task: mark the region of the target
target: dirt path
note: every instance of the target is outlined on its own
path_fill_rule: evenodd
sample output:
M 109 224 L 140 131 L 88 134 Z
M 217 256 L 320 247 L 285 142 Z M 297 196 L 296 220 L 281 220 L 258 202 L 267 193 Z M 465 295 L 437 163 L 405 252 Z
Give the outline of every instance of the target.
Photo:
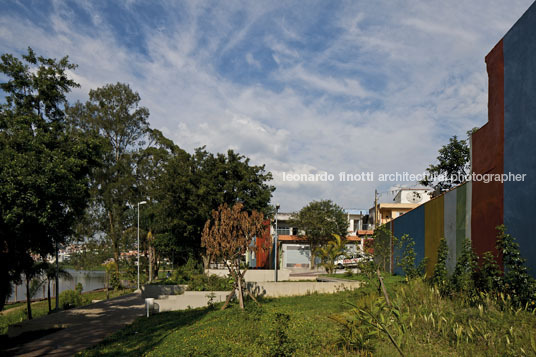
M 21 331 L 32 331 L 62 327 L 63 330 L 50 334 L 8 351 L 9 355 L 26 356 L 71 356 L 78 352 L 94 345 L 101 341 L 107 336 L 132 322 L 138 317 L 144 314 L 144 301 L 140 294 L 133 293 L 109 300 L 100 302 L 76 309 L 68 310 L 25 322 L 21 326 Z

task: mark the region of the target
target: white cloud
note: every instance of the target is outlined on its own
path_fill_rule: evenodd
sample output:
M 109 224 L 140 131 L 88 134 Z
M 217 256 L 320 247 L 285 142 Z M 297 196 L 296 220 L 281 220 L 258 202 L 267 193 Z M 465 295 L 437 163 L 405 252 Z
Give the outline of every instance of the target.
M 468 129 L 486 122 L 487 86 L 484 57 L 530 4 L 529 0 L 488 2 L 482 0 L 455 4 L 411 2 L 400 4 L 373 2 L 349 3 L 329 14 L 314 11 L 314 6 L 305 9 L 297 1 L 279 9 L 277 3 L 256 5 L 230 2 L 206 6 L 197 2 L 186 3 L 178 10 L 175 2 L 165 12 L 172 14 L 163 27 L 153 28 L 144 22 L 145 15 L 136 13 L 136 2 L 129 3 L 123 11 L 145 35 L 136 40 L 146 53 L 128 47 L 110 23 L 110 17 L 91 2 L 83 2 L 92 24 L 81 26 L 66 3 L 55 2 L 56 10 L 48 19 L 49 27 L 7 11 L 0 12 L 0 52 L 23 53 L 28 45 L 40 54 L 58 58 L 66 54 L 79 66 L 73 76 L 83 87 L 73 92 L 72 99 L 84 99 L 90 89 L 112 82 L 127 82 L 142 96 L 142 104 L 150 109 L 152 126 L 160 129 L 182 147 L 190 151 L 204 144 L 211 151 L 225 151 L 231 147 L 274 173 L 275 199 L 285 211 L 298 209 L 313 199 L 329 198 L 346 207 L 370 208 L 375 188 L 386 190 L 395 183 L 364 182 L 358 183 L 323 182 L 311 183 L 283 182 L 282 173 L 348 172 L 373 171 L 377 174 L 399 171 L 420 172 L 437 157 L 437 149 L 453 135 L 463 136 Z M 263 76 L 248 80 L 238 69 L 242 65 L 265 71 Z M 271 55 L 277 62 L 269 65 L 263 60 Z M 327 31 L 320 25 L 330 21 Z

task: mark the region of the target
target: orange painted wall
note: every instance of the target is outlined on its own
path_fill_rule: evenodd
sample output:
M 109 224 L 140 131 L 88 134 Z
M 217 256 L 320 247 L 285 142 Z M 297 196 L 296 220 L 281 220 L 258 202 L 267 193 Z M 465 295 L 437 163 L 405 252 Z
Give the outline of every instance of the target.
M 501 40 L 487 56 L 486 61 L 489 80 L 488 122 L 472 136 L 472 157 L 473 173 L 478 174 L 502 174 L 504 170 L 504 70 L 503 41 Z M 496 182 L 485 183 L 481 181 L 472 181 L 472 210 L 471 215 L 472 219 L 471 236 L 474 251 L 480 255 L 487 251 L 496 251 L 495 244 L 497 234 L 495 227 L 503 223 L 503 184 Z

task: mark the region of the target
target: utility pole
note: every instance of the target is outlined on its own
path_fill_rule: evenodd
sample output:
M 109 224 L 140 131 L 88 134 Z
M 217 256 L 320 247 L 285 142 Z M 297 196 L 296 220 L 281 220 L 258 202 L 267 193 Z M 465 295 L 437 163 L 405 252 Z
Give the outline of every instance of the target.
M 279 204 L 276 204 L 275 223 L 275 243 L 274 266 L 274 281 L 277 282 L 278 280 L 278 270 L 277 272 L 278 266 L 278 234 L 277 230 L 278 224 L 278 213 L 280 206 Z
M 375 189 L 374 208 L 374 220 L 375 228 L 379 227 L 378 226 L 378 194 L 377 189 Z
M 55 244 L 55 249 L 56 267 L 56 271 L 55 282 L 56 280 L 55 293 L 56 297 L 55 304 L 55 310 L 58 311 L 59 309 L 59 263 L 58 242 L 56 239 Z

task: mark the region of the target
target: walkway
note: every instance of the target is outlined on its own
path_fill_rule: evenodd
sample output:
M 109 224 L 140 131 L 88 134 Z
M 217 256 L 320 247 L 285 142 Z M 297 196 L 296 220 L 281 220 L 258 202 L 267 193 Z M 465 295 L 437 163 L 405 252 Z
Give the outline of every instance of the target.
M 63 329 L 27 343 L 15 349 L 6 351 L 11 355 L 24 356 L 72 356 L 76 353 L 96 344 L 112 333 L 131 323 L 138 317 L 144 314 L 144 301 L 140 294 L 133 293 L 105 301 L 100 302 L 76 309 L 67 310 L 23 323 L 21 327 L 22 331 L 32 331 L 62 327 Z

